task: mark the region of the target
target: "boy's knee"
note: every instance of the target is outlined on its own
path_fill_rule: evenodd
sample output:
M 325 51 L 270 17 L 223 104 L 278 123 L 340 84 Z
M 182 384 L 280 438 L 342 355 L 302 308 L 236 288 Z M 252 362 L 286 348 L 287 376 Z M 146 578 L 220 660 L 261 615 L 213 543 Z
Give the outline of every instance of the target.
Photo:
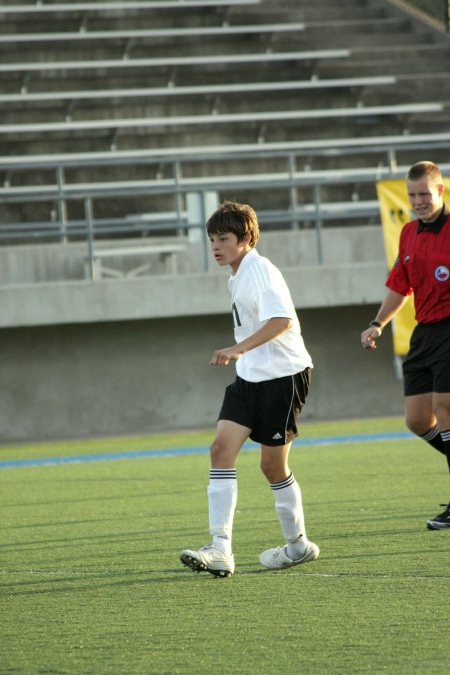
M 213 466 L 217 460 L 222 456 L 223 452 L 223 446 L 217 438 L 216 437 L 211 444 L 210 449 L 210 453 L 212 464 Z
M 210 454 L 211 466 L 215 468 L 231 468 L 234 466 L 235 454 L 230 446 L 225 442 L 217 438 L 215 438 L 210 447 Z
M 284 465 L 280 465 L 280 462 L 275 461 L 271 458 L 261 458 L 260 468 L 265 477 L 269 483 L 274 484 L 280 482 L 286 478 L 286 471 Z

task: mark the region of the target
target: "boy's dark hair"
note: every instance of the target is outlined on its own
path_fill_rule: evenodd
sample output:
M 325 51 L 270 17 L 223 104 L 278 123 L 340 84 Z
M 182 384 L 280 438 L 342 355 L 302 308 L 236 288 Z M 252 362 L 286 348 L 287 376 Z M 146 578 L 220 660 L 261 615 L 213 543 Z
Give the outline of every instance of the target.
M 422 161 L 413 165 L 409 170 L 406 179 L 414 181 L 419 180 L 425 178 L 429 178 L 437 182 L 442 182 L 442 177 L 441 172 L 438 166 L 434 163 L 430 161 Z
M 206 228 L 208 235 L 219 234 L 224 234 L 230 232 L 236 235 L 239 242 L 243 240 L 246 234 L 250 235 L 249 245 L 253 248 L 256 244 L 259 237 L 259 226 L 257 216 L 253 208 L 248 205 L 230 201 L 224 201 L 210 217 L 206 224 Z

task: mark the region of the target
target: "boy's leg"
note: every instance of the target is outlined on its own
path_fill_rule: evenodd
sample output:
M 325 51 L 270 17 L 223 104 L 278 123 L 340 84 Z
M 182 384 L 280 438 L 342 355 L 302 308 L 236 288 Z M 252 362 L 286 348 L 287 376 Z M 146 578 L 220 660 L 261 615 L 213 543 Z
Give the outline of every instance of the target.
M 250 432 L 248 428 L 227 420 L 218 420 L 216 436 L 211 446 L 211 460 L 210 479 L 208 487 L 209 521 L 210 532 L 213 537 L 212 543 L 205 546 L 197 551 L 185 550 L 181 553 L 181 561 L 195 571 L 207 571 L 217 576 L 228 576 L 234 573 L 234 560 L 231 547 L 233 522 L 237 499 L 237 485 L 235 464 L 236 458 L 243 443 L 248 437 Z
M 248 437 L 251 430 L 236 423 L 228 420 L 219 420 L 215 438 L 210 448 L 211 458 L 210 479 L 208 487 L 209 521 L 210 533 L 213 537 L 213 543 L 223 548 L 227 553 L 231 554 L 231 545 L 233 521 L 237 500 L 237 481 L 235 464 L 237 456 L 243 444 Z
M 277 569 L 315 560 L 319 554 L 318 546 L 307 540 L 304 519 L 302 500 L 300 487 L 289 468 L 288 459 L 291 443 L 282 446 L 261 446 L 261 469 L 268 480 L 275 499 L 275 507 L 286 544 L 285 546 L 267 550 L 261 554 L 260 560 L 263 565 L 272 569 Z
M 279 519 L 283 535 L 288 547 L 288 552 L 294 558 L 298 558 L 304 553 L 307 542 L 301 492 L 300 487 L 289 468 L 288 461 L 291 443 L 281 446 L 261 446 L 261 468 L 268 481 L 275 500 L 275 509 Z

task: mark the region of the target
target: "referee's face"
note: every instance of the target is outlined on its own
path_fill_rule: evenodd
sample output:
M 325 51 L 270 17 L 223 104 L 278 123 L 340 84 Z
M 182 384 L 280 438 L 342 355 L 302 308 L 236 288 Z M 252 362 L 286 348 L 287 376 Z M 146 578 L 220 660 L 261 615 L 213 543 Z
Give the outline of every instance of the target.
M 425 223 L 434 221 L 441 211 L 443 204 L 443 192 L 444 188 L 443 184 L 429 178 L 429 177 L 425 177 L 415 181 L 407 180 L 407 186 L 408 196 L 412 207 L 420 219 Z

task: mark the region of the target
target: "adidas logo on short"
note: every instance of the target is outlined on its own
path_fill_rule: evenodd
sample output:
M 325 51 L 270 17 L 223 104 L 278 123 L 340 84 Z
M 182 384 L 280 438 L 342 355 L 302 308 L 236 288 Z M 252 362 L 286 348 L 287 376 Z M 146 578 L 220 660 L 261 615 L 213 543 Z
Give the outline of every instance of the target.
M 281 434 L 277 432 L 272 438 L 274 440 L 278 440 L 283 438 Z

